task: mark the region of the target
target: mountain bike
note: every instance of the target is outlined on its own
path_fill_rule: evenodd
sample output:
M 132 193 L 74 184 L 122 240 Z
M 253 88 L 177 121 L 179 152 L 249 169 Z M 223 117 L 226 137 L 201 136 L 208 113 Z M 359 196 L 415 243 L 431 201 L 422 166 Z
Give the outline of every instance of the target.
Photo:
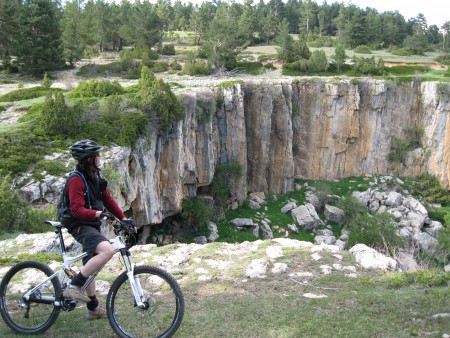
M 180 287 L 176 280 L 166 271 L 156 267 L 148 266 L 135 266 L 132 261 L 132 257 L 125 240 L 135 232 L 135 228 L 115 218 L 114 231 L 116 237 L 110 241 L 126 271 L 119 275 L 112 284 L 106 299 L 106 309 L 109 322 L 115 333 L 120 337 L 171 337 L 180 327 L 184 314 L 184 298 Z M 51 327 L 57 319 L 61 311 L 73 311 L 77 305 L 76 301 L 63 297 L 63 292 L 76 273 L 71 266 L 80 260 L 88 254 L 84 253 L 71 257 L 66 253 L 61 222 L 45 221 L 45 223 L 53 227 L 59 238 L 63 267 L 55 272 L 46 264 L 36 261 L 24 261 L 13 266 L 5 275 L 0 285 L 0 312 L 4 321 L 13 331 L 23 334 L 38 334 L 42 333 Z M 102 268 L 89 277 L 82 289 L 84 291 L 101 270 Z

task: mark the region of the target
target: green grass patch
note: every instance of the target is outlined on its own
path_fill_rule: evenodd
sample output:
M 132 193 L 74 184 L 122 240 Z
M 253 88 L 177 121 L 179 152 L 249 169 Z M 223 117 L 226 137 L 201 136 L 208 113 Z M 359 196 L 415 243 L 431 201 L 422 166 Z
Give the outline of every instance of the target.
M 35 87 L 20 89 L 15 90 L 1 96 L 0 97 L 0 102 L 4 102 L 19 101 L 32 99 L 40 97 L 44 97 L 49 94 L 59 92 L 63 90 L 59 88 L 44 88 L 40 86 Z
M 242 72 L 253 75 L 258 75 L 265 71 L 265 69 L 262 64 L 261 62 L 237 62 L 237 69 L 241 72 Z

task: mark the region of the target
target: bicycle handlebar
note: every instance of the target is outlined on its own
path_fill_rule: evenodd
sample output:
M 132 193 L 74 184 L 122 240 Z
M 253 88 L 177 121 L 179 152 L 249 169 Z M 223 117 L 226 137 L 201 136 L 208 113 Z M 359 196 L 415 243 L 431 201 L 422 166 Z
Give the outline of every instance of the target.
M 112 220 L 113 222 L 114 231 L 116 235 L 121 231 L 123 231 L 129 234 L 134 234 L 137 232 L 137 228 L 136 223 L 133 219 L 121 220 L 120 220 L 108 211 L 103 211 L 100 216 L 100 219 Z

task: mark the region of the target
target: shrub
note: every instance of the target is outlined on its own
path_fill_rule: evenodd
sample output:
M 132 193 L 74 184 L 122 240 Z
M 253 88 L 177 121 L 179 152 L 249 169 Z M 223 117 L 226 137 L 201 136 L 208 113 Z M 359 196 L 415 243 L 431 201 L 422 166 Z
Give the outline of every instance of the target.
M 363 54 L 372 54 L 372 51 L 368 46 L 364 45 L 360 45 L 356 47 L 355 46 L 354 51 L 353 49 L 354 53 Z
M 1 96 L 0 97 L 0 102 L 5 102 L 18 101 L 27 100 L 48 95 L 48 94 L 60 92 L 63 90 L 58 88 L 48 89 L 38 86 L 36 87 L 27 88 L 15 90 Z
M 300 59 L 300 60 L 290 63 L 283 64 L 283 69 L 285 69 L 290 71 L 307 72 L 309 68 L 308 64 L 308 60 L 304 59 Z
M 80 133 L 83 137 L 95 139 L 102 143 L 108 143 L 113 142 L 122 146 L 131 146 L 136 142 L 137 138 L 145 133 L 148 125 L 148 120 L 146 116 L 142 111 L 138 110 L 133 106 L 134 102 L 115 96 L 111 96 L 100 104 L 97 111 L 96 116 L 89 116 L 90 119 L 94 119 L 96 123 L 88 123 L 86 120 Z M 86 115 L 85 119 L 89 118 Z
M 350 247 L 360 243 L 364 244 L 377 250 L 380 250 L 393 255 L 396 248 L 403 245 L 403 240 L 396 235 L 396 229 L 392 222 L 392 216 L 388 213 L 384 213 L 372 215 L 365 213 L 349 220 L 345 223 L 345 227 L 350 231 L 348 242 L 348 246 Z
M 237 66 L 240 71 L 242 70 L 245 73 L 255 75 L 261 74 L 263 66 L 261 62 L 239 62 L 238 61 Z
M 7 110 L 6 109 L 6 107 L 2 105 L 0 105 L 0 112 Z
M 415 184 L 411 186 L 411 190 L 414 195 L 423 197 L 428 203 L 440 203 L 445 206 L 450 206 L 450 197 L 447 191 L 440 184 L 438 179 L 434 176 L 430 174 L 426 173 L 419 176 L 415 178 Z
M 44 132 L 50 135 L 64 134 L 65 135 L 74 135 L 78 132 L 80 112 L 79 113 L 78 107 L 69 107 L 66 103 L 62 93 L 56 93 L 54 99 L 51 94 L 47 96 L 41 112 L 40 126 Z
M 215 219 L 220 220 L 224 218 L 224 213 L 228 208 L 231 197 L 238 179 L 242 176 L 242 166 L 237 159 L 231 159 L 228 161 L 223 163 L 219 163 L 216 168 L 212 182 L 212 192 L 214 199 L 215 204 L 217 208 L 216 210 Z
M 353 67 L 356 71 L 362 74 L 373 75 L 380 75 L 383 73 L 384 69 L 384 63 L 382 59 L 375 60 L 375 57 L 367 58 L 360 57 L 362 58 L 355 57 L 354 60 L 355 63 Z
M 263 67 L 266 69 L 270 70 L 274 70 L 278 69 L 272 64 L 274 63 L 267 63 L 266 65 L 265 63 Z
M 28 233 L 48 231 L 43 225 L 43 221 L 47 219 L 53 219 L 56 211 L 54 206 L 50 206 L 45 209 L 36 209 L 31 207 L 31 204 L 24 199 L 16 192 L 11 189 L 11 180 L 10 176 L 4 176 L 0 182 L 0 233 L 19 231 L 22 231 Z
M 434 60 L 439 63 L 443 64 L 450 65 L 450 54 L 446 53 L 448 54 L 442 54 L 436 57 Z
M 120 85 L 118 81 L 98 80 L 92 80 L 88 81 L 81 81 L 78 85 L 68 96 L 72 98 L 97 97 L 105 97 L 116 94 L 122 94 L 124 91 L 123 87 Z
M 198 196 L 194 197 L 190 197 L 182 199 L 182 208 L 181 217 L 183 221 L 186 225 L 191 226 L 196 230 L 204 229 L 206 226 L 208 221 L 212 218 L 213 212 L 212 208 L 206 204 L 204 199 Z
M 144 66 L 142 70 L 140 84 L 141 87 L 138 96 L 140 100 L 140 109 L 147 114 L 149 118 L 154 118 L 156 119 L 155 123 L 159 123 L 162 128 L 167 128 L 177 121 L 184 117 L 184 107 L 176 95 L 172 91 L 169 84 L 165 83 L 162 79 L 156 79 L 153 73 L 145 66 Z
M 43 79 L 41 82 L 41 87 L 47 89 L 49 89 L 50 88 L 52 84 L 48 76 L 47 72 L 45 72 Z
M 390 153 L 389 153 L 388 157 L 390 161 L 399 162 L 405 164 L 405 162 L 408 152 L 412 150 L 422 146 L 421 140 L 424 134 L 424 130 L 420 128 L 412 128 L 405 131 L 405 137 L 401 139 L 397 138 L 393 138 L 391 145 Z
M 174 61 L 174 62 L 170 64 L 170 66 L 173 70 L 177 71 L 182 70 L 182 66 L 176 61 Z
M 392 50 L 391 53 L 398 56 L 408 56 L 412 55 L 412 52 L 409 50 L 405 48 L 397 48 Z
M 159 52 L 164 55 L 175 55 L 175 46 L 172 44 L 164 44 Z
M 156 62 L 152 65 L 154 66 L 151 68 L 154 73 L 161 73 L 166 71 L 170 68 L 169 67 L 168 63 L 164 62 Z
M 211 73 L 211 69 L 207 62 L 203 61 L 196 61 L 192 63 L 186 62 L 183 67 L 183 72 L 188 75 L 194 76 L 197 75 L 205 76 L 210 74 Z
M 311 55 L 311 56 L 308 61 L 308 67 L 310 71 L 315 72 L 325 72 L 328 68 L 328 61 L 325 52 L 322 50 L 315 50 Z
M 195 110 L 196 115 L 198 123 L 203 123 L 211 121 L 212 117 L 214 114 L 216 110 L 216 102 L 214 98 L 215 97 L 209 96 L 211 97 L 204 97 L 198 98 L 197 103 Z

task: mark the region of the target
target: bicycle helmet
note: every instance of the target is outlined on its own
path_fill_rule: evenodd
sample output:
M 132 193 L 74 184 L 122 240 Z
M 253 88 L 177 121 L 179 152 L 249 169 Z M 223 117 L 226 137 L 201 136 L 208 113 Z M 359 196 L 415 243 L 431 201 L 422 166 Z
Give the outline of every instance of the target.
M 100 152 L 103 148 L 103 147 L 91 140 L 85 139 L 77 142 L 71 146 L 70 147 L 71 153 L 73 158 L 79 162 L 88 157 L 95 155 Z

